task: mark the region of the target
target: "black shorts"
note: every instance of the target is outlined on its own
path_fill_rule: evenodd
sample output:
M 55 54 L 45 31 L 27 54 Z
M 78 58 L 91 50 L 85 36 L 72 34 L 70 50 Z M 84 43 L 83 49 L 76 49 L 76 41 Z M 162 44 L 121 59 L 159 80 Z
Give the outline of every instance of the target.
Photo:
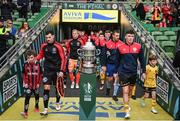
M 56 85 L 57 76 L 57 72 L 56 71 L 52 71 L 50 72 L 44 71 L 43 75 L 43 79 L 42 80 L 44 85 Z
M 119 73 L 119 82 L 121 86 L 132 85 L 132 86 L 135 85 L 137 77 L 137 74 L 129 74 Z
M 144 92 L 149 93 L 153 92 L 151 91 L 156 91 L 156 88 L 154 87 L 144 87 Z

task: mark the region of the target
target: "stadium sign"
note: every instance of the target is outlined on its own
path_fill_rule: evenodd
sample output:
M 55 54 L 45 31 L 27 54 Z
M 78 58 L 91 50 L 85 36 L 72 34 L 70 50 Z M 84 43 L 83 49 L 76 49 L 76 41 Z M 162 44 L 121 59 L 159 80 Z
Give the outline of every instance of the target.
M 63 4 L 62 8 L 65 9 L 76 9 L 91 10 L 118 10 L 119 6 L 118 8 L 118 4 L 114 3 L 63 3 Z
M 169 84 L 163 79 L 162 78 L 158 76 L 157 81 L 157 95 L 164 101 L 168 104 L 168 99 L 169 101 L 168 96 Z
M 3 82 L 3 103 L 4 103 L 10 99 L 12 97 L 17 94 L 17 75 L 14 75 L 14 76 L 4 81 Z
M 9 71 L 3 75 L 0 79 L 0 115 L 6 110 L 14 103 L 18 100 L 17 99 L 23 94 L 21 92 L 23 88 L 22 85 L 23 85 L 21 75 L 21 71 L 23 71 L 19 68 L 22 67 L 22 63 L 20 66 L 18 63 L 20 61 L 16 61 L 16 63 L 11 67 Z
M 93 23 L 118 23 L 118 10 L 80 10 L 70 9 L 72 10 L 68 9 L 63 9 L 62 12 L 62 22 L 76 22 Z

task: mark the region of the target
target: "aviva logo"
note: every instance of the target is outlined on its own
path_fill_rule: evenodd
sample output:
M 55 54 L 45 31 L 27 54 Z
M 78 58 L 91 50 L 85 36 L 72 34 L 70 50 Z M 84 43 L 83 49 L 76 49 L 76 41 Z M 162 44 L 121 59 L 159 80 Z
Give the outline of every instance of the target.
M 93 13 L 89 12 L 85 12 L 84 15 L 84 19 L 91 19 L 104 20 L 110 20 L 117 19 L 115 17 L 111 18 L 112 17 L 108 17 L 104 15 L 98 13 L 92 12 Z
M 68 9 L 63 9 L 62 12 L 62 22 L 78 22 L 82 23 L 80 22 L 88 23 L 86 22 L 99 23 L 116 23 L 120 22 L 118 20 L 118 12 L 119 14 L 118 10 L 84 10 Z

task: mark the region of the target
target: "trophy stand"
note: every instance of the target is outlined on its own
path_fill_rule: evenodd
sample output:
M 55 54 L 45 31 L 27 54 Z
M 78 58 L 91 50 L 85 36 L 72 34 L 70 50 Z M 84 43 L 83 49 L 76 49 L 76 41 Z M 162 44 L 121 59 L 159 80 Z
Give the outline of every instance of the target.
M 79 120 L 95 120 L 96 114 L 96 65 L 95 61 L 97 57 L 100 53 L 100 50 L 95 47 L 92 43 L 93 42 L 88 41 L 82 48 L 83 49 L 78 49 L 78 53 L 81 58 L 82 64 L 81 76 L 80 85 L 80 104 L 79 108 L 80 108 L 79 116 Z

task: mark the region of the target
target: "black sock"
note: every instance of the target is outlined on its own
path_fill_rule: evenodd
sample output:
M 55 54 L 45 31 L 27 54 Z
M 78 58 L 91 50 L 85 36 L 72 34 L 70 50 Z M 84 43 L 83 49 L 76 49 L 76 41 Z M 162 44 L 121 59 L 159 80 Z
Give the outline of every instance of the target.
M 104 84 L 101 84 L 99 85 L 104 86 Z
M 31 95 L 31 91 L 32 90 L 28 89 L 26 91 L 25 101 L 24 106 L 24 112 L 26 112 L 27 114 L 29 106 L 29 102 Z
M 64 83 L 66 86 L 67 79 L 67 75 L 68 74 L 64 73 Z
M 109 96 L 110 94 L 110 88 L 107 88 L 106 91 L 106 95 Z
M 60 97 L 57 91 L 57 88 L 56 91 L 56 103 L 59 103 L 60 101 Z
M 39 108 L 39 104 L 38 106 L 39 100 L 39 91 L 40 90 L 36 89 L 34 94 L 35 96 L 35 108 Z
M 49 90 L 44 90 L 44 94 L 43 98 L 44 104 L 44 108 L 48 108 L 49 95 Z
M 64 81 L 64 85 L 66 85 L 67 80 L 65 78 Z

